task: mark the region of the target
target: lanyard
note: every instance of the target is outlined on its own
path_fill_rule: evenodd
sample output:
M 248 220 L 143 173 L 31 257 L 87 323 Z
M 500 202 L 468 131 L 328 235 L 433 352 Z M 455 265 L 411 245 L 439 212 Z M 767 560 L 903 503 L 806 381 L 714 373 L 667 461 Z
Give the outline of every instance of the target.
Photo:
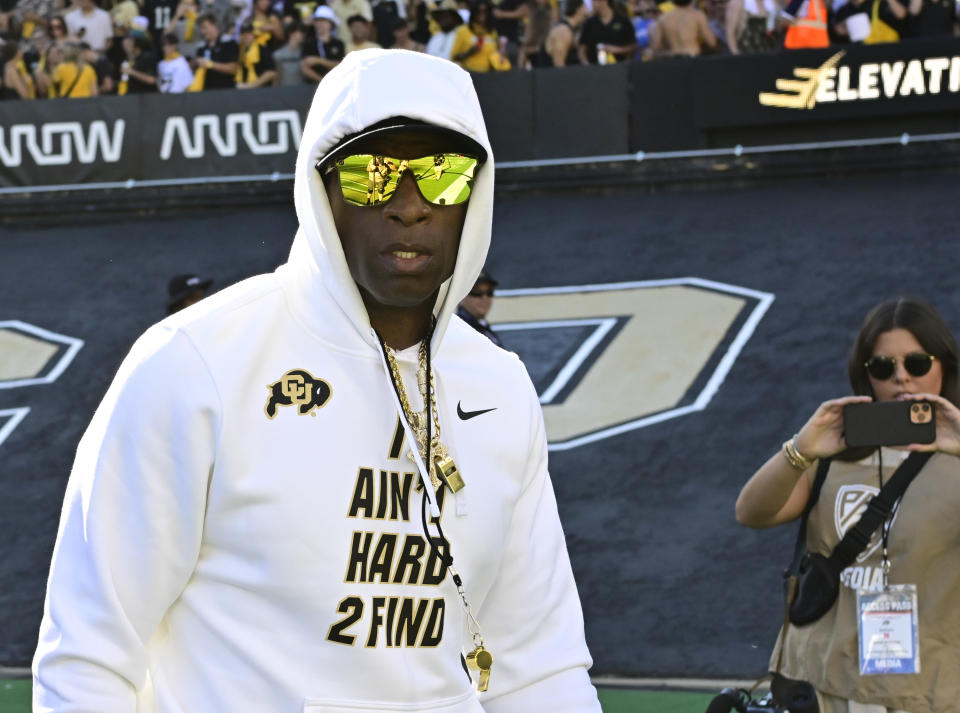
M 889 575 L 891 568 L 891 564 L 888 552 L 888 545 L 889 533 L 893 517 L 898 507 L 899 499 L 893 506 L 881 526 L 882 567 L 883 577 L 883 588 L 886 590 L 889 586 Z M 878 455 L 878 476 L 880 491 L 883 487 L 882 467 L 883 469 L 882 450 L 881 446 L 877 451 Z

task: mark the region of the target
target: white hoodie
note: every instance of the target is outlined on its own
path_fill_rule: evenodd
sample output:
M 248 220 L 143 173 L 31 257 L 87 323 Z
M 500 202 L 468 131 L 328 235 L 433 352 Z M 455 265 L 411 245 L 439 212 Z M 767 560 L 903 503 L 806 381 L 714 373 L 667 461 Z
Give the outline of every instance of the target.
M 34 710 L 67 713 L 413 713 L 569 713 L 601 710 L 586 671 L 592 662 L 584 642 L 582 616 L 548 473 L 545 437 L 537 396 L 521 363 L 452 316 L 484 263 L 490 239 L 494 173 L 492 154 L 475 179 L 454 274 L 441 289 L 432 349 L 442 436 L 466 481 L 466 489 L 442 499 L 442 527 L 494 663 L 488 693 L 477 695 L 460 659 L 473 645 L 453 579 L 426 547 L 421 522 L 422 492 L 398 424 L 398 404 L 373 330 L 346 264 L 315 161 L 344 137 L 391 116 L 402 115 L 459 130 L 490 149 L 470 76 L 450 62 L 401 51 L 354 52 L 320 84 L 308 117 L 297 163 L 295 199 L 300 225 L 288 262 L 274 273 L 243 281 L 152 327 L 135 343 L 81 441 L 65 497 L 34 666 Z M 312 381 L 314 401 L 290 404 L 280 386 L 290 371 L 295 390 Z M 397 355 L 408 393 L 415 399 L 415 346 Z M 463 420 L 457 411 L 494 410 Z

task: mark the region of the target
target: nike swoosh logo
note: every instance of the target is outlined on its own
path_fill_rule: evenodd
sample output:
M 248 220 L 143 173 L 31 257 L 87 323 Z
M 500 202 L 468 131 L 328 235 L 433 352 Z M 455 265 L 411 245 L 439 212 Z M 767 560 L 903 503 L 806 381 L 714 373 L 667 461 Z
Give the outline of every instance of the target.
M 496 407 L 481 410 L 469 411 L 464 411 L 461 406 L 460 402 L 458 400 L 457 413 L 460 419 L 465 421 L 486 413 L 496 410 Z

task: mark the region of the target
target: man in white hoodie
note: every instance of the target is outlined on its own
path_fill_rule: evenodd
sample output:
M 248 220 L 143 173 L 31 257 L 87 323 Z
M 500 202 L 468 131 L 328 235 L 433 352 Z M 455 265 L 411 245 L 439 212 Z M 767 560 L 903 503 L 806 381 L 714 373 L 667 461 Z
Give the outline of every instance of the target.
M 134 345 L 81 442 L 66 494 L 34 665 L 34 710 L 68 713 L 396 713 L 599 713 L 578 599 L 547 469 L 545 434 L 537 397 L 521 363 L 453 316 L 484 263 L 490 241 L 494 162 L 470 76 L 450 62 L 404 51 L 365 50 L 351 54 L 321 82 L 307 120 L 296 168 L 295 199 L 300 225 L 288 262 L 275 272 L 236 284 L 154 326 Z M 375 158 L 387 169 L 369 201 L 366 167 Z M 447 167 L 438 177 L 433 167 L 441 154 Z

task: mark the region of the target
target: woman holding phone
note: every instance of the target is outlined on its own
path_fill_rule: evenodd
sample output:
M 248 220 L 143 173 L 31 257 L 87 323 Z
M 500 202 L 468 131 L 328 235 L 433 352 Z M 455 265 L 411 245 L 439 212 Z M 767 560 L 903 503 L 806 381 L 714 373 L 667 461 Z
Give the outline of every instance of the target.
M 960 396 L 957 341 L 933 307 L 918 299 L 903 298 L 879 304 L 867 316 L 852 347 L 848 368 L 854 395 L 822 402 L 799 431 L 749 479 L 736 502 L 736 520 L 747 527 L 766 528 L 798 520 L 806 510 L 820 459 L 830 459 L 820 494 L 809 513 L 806 534 L 806 550 L 828 556 L 846 532 L 858 522 L 867 505 L 911 451 L 934 451 L 892 511 L 840 578 L 840 594 L 824 616 L 804 626 L 789 625 L 781 632 L 771 659 L 771 670 L 782 656 L 782 673 L 789 678 L 809 681 L 818 691 L 821 713 L 944 713 L 955 709 L 960 696 L 960 613 L 960 487 Z M 855 402 L 921 400 L 934 404 L 935 441 L 898 448 L 849 448 L 844 438 L 844 406 Z

